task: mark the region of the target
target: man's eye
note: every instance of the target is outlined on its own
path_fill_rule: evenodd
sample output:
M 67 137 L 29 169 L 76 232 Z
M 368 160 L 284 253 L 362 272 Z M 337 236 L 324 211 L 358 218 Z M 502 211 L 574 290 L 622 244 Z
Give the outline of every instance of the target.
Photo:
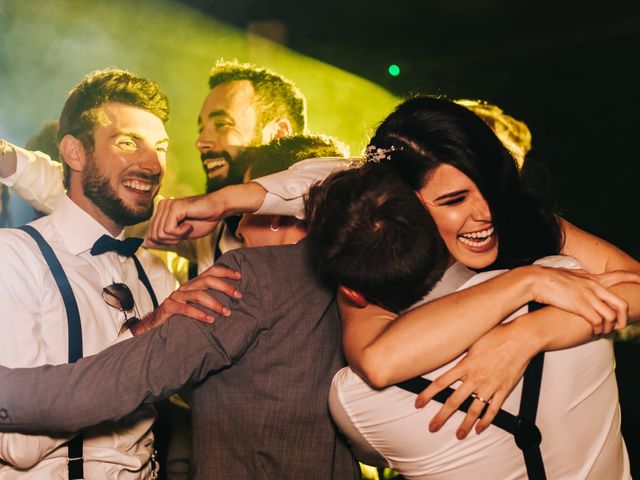
M 156 147 L 156 151 L 159 152 L 163 153 L 167 153 L 167 151 L 168 147 L 165 145 L 159 145 L 157 146 Z
M 137 146 L 135 142 L 131 140 L 118 140 L 117 145 L 121 148 L 127 150 L 134 150 L 138 147 Z
M 216 122 L 214 125 L 216 129 L 222 129 L 230 126 L 230 123 L 228 122 Z

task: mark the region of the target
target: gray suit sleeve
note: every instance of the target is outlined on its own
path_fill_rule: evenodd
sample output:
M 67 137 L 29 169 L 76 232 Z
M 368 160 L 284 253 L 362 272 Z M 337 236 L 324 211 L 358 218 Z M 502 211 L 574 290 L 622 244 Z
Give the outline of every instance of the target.
M 10 369 L 0 366 L 0 431 L 13 431 L 27 433 L 73 432 L 106 421 L 117 420 L 132 412 L 144 403 L 151 403 L 167 397 L 184 386 L 204 379 L 209 374 L 232 365 L 250 348 L 263 326 L 260 317 L 259 281 L 250 265 L 241 265 L 232 253 L 222 257 L 219 263 L 242 272 L 242 280 L 238 288 L 244 293 L 241 300 L 231 299 L 218 292 L 209 292 L 232 310 L 230 318 L 217 315 L 214 324 L 206 324 L 175 315 L 167 323 L 140 336 L 119 343 L 94 356 L 80 359 L 77 363 L 24 369 Z

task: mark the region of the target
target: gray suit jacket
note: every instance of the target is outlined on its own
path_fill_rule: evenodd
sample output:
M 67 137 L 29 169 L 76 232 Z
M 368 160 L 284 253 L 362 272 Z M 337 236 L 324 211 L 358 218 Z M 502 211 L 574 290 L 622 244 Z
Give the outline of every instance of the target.
M 304 241 L 297 245 L 236 250 L 222 256 L 218 263 L 240 271 L 243 277 L 238 287 L 244 294 L 240 302 L 212 291 L 233 313 L 229 318 L 219 317 L 210 325 L 175 316 L 162 326 L 143 335 L 118 344 L 93 357 L 83 358 L 75 364 L 11 370 L 0 367 L 0 430 L 26 432 L 69 432 L 102 422 L 119 419 L 144 404 L 165 398 L 187 384 L 195 384 L 193 395 L 193 477 L 203 479 L 359 479 L 359 470 L 346 445 L 337 434 L 328 412 L 327 395 L 332 375 L 344 365 L 340 344 L 340 329 L 333 291 L 324 287 L 315 276 Z

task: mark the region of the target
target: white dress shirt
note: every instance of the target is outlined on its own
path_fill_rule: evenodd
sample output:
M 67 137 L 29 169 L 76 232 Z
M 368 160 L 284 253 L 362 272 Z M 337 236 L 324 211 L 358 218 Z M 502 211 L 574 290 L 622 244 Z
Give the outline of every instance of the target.
M 393 387 L 377 390 L 371 388 L 347 366 L 335 375 L 329 396 L 330 410 L 338 426 L 350 440 L 355 455 L 361 460 L 376 463 L 376 459 L 381 460 L 409 479 L 449 480 L 486 479 L 527 479 L 522 452 L 517 448 L 512 435 L 492 425 L 478 436 L 473 429 L 466 440 L 458 441 L 455 432 L 465 415 L 458 410 L 437 433 L 428 432 L 429 422 L 442 405 L 433 400 L 421 410 L 414 407 L 415 394 Z M 604 338 L 575 348 L 546 353 L 536 423 L 542 434 L 541 452 L 548 478 L 562 480 L 589 479 L 627 480 L 631 478 L 628 455 L 620 430 L 620 409 L 613 363 L 612 340 Z M 440 286 L 427 297 L 428 301 L 455 290 L 461 284 L 445 274 Z M 543 259 L 535 263 L 553 267 L 578 268 L 578 263 L 568 257 L 556 256 Z M 521 380 L 503 404 L 503 409 L 517 415 L 522 389 Z M 466 288 L 495 276 L 499 271 L 476 274 L 459 289 Z M 459 361 L 461 357 L 423 377 L 433 380 L 448 370 Z M 507 320 L 527 311 L 525 306 Z
M 22 367 L 66 363 L 68 359 L 67 316 L 60 292 L 42 255 L 34 240 L 22 231 L 3 228 L 0 232 L 0 304 L 3 310 L 0 320 L 0 364 L 12 367 Z M 125 283 L 133 293 L 138 315 L 143 316 L 153 310 L 152 302 L 146 288 L 139 280 L 133 260 L 111 252 L 96 256 L 90 254 L 91 247 L 100 236 L 108 233 L 105 228 L 64 195 L 53 213 L 31 223 L 51 245 L 66 273 L 76 298 L 81 318 L 84 356 L 92 355 L 119 340 L 118 333 L 125 318 L 124 314 L 104 302 L 101 296 L 102 289 L 115 282 Z M 153 448 L 153 436 L 150 430 L 155 416 L 153 408 L 143 408 L 117 423 L 99 425 L 84 432 L 85 477 L 89 479 L 149 479 L 151 466 L 150 459 Z M 53 437 L 11 434 L 0 434 L 0 479 L 42 479 L 67 478 L 67 437 Z M 174 290 L 176 283 L 159 258 L 141 249 L 137 254 L 160 303 Z M 138 367 L 132 364 L 130 374 L 135 375 Z M 119 338 L 129 338 L 128 331 Z M 119 401 L 116 396 L 109 401 Z

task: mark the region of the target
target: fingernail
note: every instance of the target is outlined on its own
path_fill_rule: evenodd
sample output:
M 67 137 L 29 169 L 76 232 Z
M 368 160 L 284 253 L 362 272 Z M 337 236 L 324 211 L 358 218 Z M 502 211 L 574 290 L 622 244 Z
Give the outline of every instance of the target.
M 415 408 L 418 409 L 423 408 L 426 404 L 426 402 L 425 401 L 421 399 L 417 399 L 415 402 Z
M 225 316 L 229 316 L 231 313 L 231 312 L 227 307 L 223 307 L 222 311 Z
M 437 423 L 431 422 L 429 425 L 429 431 L 433 433 L 437 432 L 439 428 L 439 426 Z
M 235 272 L 235 277 L 237 278 L 241 278 L 241 273 L 239 272 Z
M 207 318 L 208 323 L 214 323 L 215 319 L 215 317 L 214 316 L 208 315 Z
M 242 298 L 242 295 L 240 291 L 236 290 L 235 290 L 233 294 L 234 297 L 238 298 Z
M 476 432 L 478 435 L 482 433 L 486 428 L 486 427 L 481 425 L 477 425 L 476 428 Z
M 464 439 L 466 435 L 466 433 L 464 430 L 460 429 L 459 428 L 456 432 L 456 437 L 460 440 Z

